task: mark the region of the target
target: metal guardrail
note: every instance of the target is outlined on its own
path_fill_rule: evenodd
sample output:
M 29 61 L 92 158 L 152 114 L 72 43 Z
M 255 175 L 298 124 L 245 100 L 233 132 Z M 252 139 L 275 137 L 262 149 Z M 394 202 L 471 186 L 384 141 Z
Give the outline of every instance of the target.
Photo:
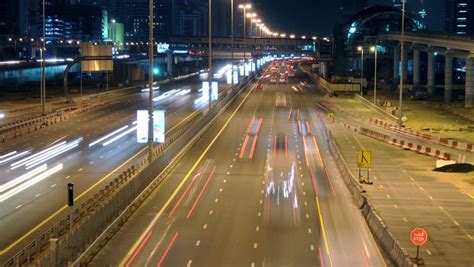
M 334 139 L 330 130 L 328 130 L 323 120 L 317 116 L 320 129 L 323 129 L 324 133 L 325 141 L 328 144 L 330 152 L 333 157 L 345 184 L 352 195 L 354 201 L 360 209 L 374 237 L 395 264 L 400 267 L 416 266 L 411 261 L 408 255 L 401 247 L 398 242 L 393 236 L 378 214 L 374 207 L 370 203 L 366 196 L 362 194 L 363 188 L 352 173 Z
M 242 84 L 238 89 L 233 91 L 216 104 L 205 116 L 201 118 L 202 114 L 184 124 L 163 144 L 153 148 L 151 164 L 147 156 L 142 156 L 138 163 L 133 165 L 88 199 L 77 203 L 77 207 L 69 215 L 65 214 L 55 225 L 39 234 L 16 254 L 6 260 L 3 266 L 65 266 L 76 259 L 91 243 L 97 245 L 94 241 L 107 230 L 114 232 L 117 227 L 108 227 L 115 221 L 117 226 L 122 226 L 124 221 L 144 199 L 167 175 L 173 168 L 174 163 L 178 162 L 191 145 L 198 140 L 205 130 L 233 101 L 247 84 Z
M 53 117 L 59 113 L 63 114 L 64 113 L 69 111 L 79 109 L 75 106 L 71 106 L 67 107 L 61 108 L 54 112 L 45 116 L 39 115 L 6 124 L 0 127 L 0 134 L 4 134 L 8 132 L 13 130 L 20 131 L 20 128 L 30 125 L 39 121 L 45 121 L 49 118 Z M 91 99 L 98 98 L 100 103 L 102 98 L 115 94 L 124 92 L 132 90 L 140 90 L 146 87 L 146 85 L 138 85 L 115 90 L 111 90 L 107 92 L 100 93 L 79 97 L 74 98 L 72 102 L 78 102 Z M 155 85 L 164 85 L 168 83 L 183 80 L 195 76 L 199 75 L 199 72 L 194 72 L 194 73 L 167 79 L 161 81 L 157 81 Z M 92 103 L 93 105 L 98 103 Z
M 375 110 L 375 111 L 391 121 L 398 122 L 398 118 L 395 116 L 389 113 L 383 109 L 376 105 L 371 102 L 358 94 L 356 94 L 355 97 L 358 100 L 363 104 L 370 108 L 371 109 Z

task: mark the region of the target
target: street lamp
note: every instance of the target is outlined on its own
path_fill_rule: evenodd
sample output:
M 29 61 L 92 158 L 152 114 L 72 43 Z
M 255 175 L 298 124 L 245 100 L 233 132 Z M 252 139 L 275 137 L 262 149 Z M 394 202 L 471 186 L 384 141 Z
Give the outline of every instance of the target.
M 405 22 L 406 4 L 406 0 L 402 0 L 402 15 L 401 36 L 400 41 L 401 49 L 400 53 L 401 57 L 401 69 L 400 74 L 399 103 L 399 124 L 401 127 L 403 123 L 402 120 L 402 112 L 403 108 L 402 104 L 403 96 L 403 82 L 404 76 L 403 78 L 404 65 L 403 61 L 404 55 L 404 44 L 405 26 Z
M 209 93 L 208 91 L 209 100 L 208 98 L 209 111 L 211 110 L 212 102 L 211 92 L 212 82 L 212 31 L 212 0 L 208 0 L 208 17 L 209 15 L 208 21 L 209 19 L 208 28 L 208 63 L 209 67 L 208 78 L 209 85 L 208 87 Z
M 154 76 L 153 72 L 154 68 L 154 36 L 153 26 L 154 20 L 154 0 L 149 0 L 149 52 L 148 50 L 149 56 L 149 88 L 148 111 L 148 152 L 149 162 L 151 163 L 152 158 L 153 154 L 152 152 L 153 146 L 153 141 L 154 143 L 153 136 L 154 133 L 153 128 L 153 111 L 154 107 L 153 102 L 153 81 Z
M 233 79 L 234 73 L 234 0 L 231 0 L 231 66 L 232 84 L 232 89 L 234 89 L 234 77 Z
M 362 81 L 363 83 L 364 64 L 364 50 L 362 46 L 358 46 L 357 49 L 357 50 L 361 52 L 361 70 L 360 87 L 361 85 L 360 91 L 360 95 L 363 96 L 363 86 Z
M 246 69 L 246 45 L 247 47 L 246 40 L 246 15 L 247 15 L 246 11 L 252 7 L 251 4 L 240 4 L 239 7 L 239 9 L 243 9 L 243 30 L 244 48 L 244 75 L 245 77 Z
M 376 43 L 374 47 L 373 45 L 370 49 L 372 53 L 373 51 L 375 55 L 374 78 L 374 98 L 373 102 L 375 106 L 376 105 L 376 101 L 377 83 L 377 62 L 378 48 Z
M 43 35 L 41 53 L 41 60 L 42 58 L 41 65 L 41 82 L 40 91 L 42 110 L 42 115 L 45 116 L 46 114 L 46 87 L 45 89 L 46 83 L 45 67 L 46 65 L 46 55 L 45 57 L 46 49 L 45 45 L 46 43 L 46 35 L 45 31 L 46 25 L 45 14 L 46 16 L 45 0 L 43 0 L 42 3 L 42 25 Z M 20 41 L 22 41 L 21 38 Z

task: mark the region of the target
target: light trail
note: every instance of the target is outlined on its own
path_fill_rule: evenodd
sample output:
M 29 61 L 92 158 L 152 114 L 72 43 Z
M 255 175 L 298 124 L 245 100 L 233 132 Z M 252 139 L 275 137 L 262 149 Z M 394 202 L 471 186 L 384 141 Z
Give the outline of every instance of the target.
M 114 142 L 124 136 L 128 134 L 137 129 L 137 126 L 135 126 L 126 131 L 105 142 L 101 145 L 106 146 Z
M 45 164 L 37 168 L 12 180 L 2 185 L 0 185 L 0 193 L 4 192 L 29 179 L 42 172 L 47 170 L 47 165 Z
M 0 202 L 2 202 L 17 194 L 34 185 L 52 175 L 58 172 L 63 169 L 63 164 L 60 164 L 50 169 L 45 172 L 44 172 L 25 183 L 24 183 L 19 186 L 18 186 L 4 194 L 0 195 Z
M 100 138 L 96 140 L 89 144 L 89 147 L 91 147 L 103 141 L 120 132 L 128 128 L 130 126 L 126 125 Z M 136 124 L 136 120 L 135 122 L 132 124 Z

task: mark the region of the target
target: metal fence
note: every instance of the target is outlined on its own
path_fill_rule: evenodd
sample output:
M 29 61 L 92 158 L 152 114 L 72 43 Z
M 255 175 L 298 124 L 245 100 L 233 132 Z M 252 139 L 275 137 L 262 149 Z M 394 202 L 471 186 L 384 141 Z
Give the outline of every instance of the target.
M 167 175 L 191 147 L 202 135 L 211 124 L 234 100 L 248 83 L 243 83 L 235 90 L 231 91 L 209 111 L 203 116 L 199 113 L 182 125 L 167 139 L 166 143 L 157 146 L 153 149 L 151 163 L 145 154 L 140 160 L 110 182 L 102 189 L 86 200 L 78 203 L 78 207 L 71 211 L 70 215 L 64 213 L 62 218 L 52 227 L 38 235 L 19 252 L 8 259 L 3 266 L 66 266 L 75 260 L 82 252 L 88 248 L 88 254 L 81 258 L 86 262 L 92 259 L 95 254 L 122 225 L 152 191 L 156 186 L 160 184 Z

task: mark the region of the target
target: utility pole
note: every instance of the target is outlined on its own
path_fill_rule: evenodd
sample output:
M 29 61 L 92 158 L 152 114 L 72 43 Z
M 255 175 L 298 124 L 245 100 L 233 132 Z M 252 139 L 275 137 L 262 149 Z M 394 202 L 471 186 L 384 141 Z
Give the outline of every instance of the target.
M 208 51 L 208 55 L 209 75 L 208 73 L 209 90 L 208 94 L 209 98 L 208 100 L 209 106 L 209 112 L 213 104 L 212 103 L 211 91 L 212 83 L 212 0 L 209 0 L 208 5 L 209 5 L 208 10 L 209 15 L 208 32 L 208 44 L 209 48 Z
M 46 51 L 45 42 L 46 44 L 45 33 L 45 14 L 46 16 L 45 7 L 45 0 L 43 0 L 42 5 L 42 14 L 43 12 L 42 20 L 43 26 L 42 24 L 43 34 L 43 38 L 41 50 L 41 60 L 42 58 L 41 65 L 41 76 L 40 95 L 41 101 L 42 115 L 45 116 L 46 114 L 46 90 L 45 88 L 46 84 L 45 69 L 46 61 L 45 63 L 46 58 L 46 54 L 45 56 Z
M 231 0 L 231 66 L 232 64 L 231 70 L 232 84 L 231 86 L 233 90 L 234 88 L 234 77 L 233 79 L 234 71 L 234 0 Z
M 154 15 L 153 4 L 153 0 L 149 0 L 149 95 L 148 126 L 148 138 L 149 162 L 151 163 L 152 158 L 153 138 L 153 92 L 153 73 L 154 63 L 153 59 L 154 53 L 154 38 L 153 33 L 154 33 L 153 29 Z
M 401 61 L 400 78 L 399 99 L 399 125 L 402 126 L 403 122 L 402 120 L 403 116 L 402 112 L 403 110 L 402 102 L 403 100 L 403 81 L 404 77 L 403 76 L 404 68 L 404 64 L 403 60 L 404 56 L 404 42 L 405 28 L 405 24 L 406 0 L 402 0 L 402 18 L 401 39 L 401 49 L 400 53 L 401 57 L 400 56 Z

